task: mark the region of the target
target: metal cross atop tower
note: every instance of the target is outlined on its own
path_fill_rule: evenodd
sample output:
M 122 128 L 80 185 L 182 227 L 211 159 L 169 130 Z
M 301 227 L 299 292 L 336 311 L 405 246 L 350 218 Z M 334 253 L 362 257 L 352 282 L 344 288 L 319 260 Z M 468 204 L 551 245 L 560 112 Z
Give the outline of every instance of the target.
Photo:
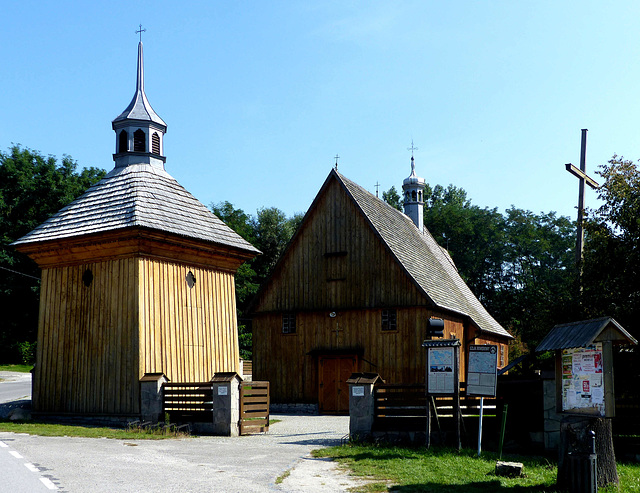
M 412 159 L 414 156 L 414 151 L 420 149 L 416 147 L 415 148 L 414 143 L 412 138 L 411 147 L 408 147 L 407 150 L 410 150 L 412 153 Z
M 134 32 L 137 32 L 135 33 L 140 35 L 140 43 L 141 41 L 142 32 L 146 32 L 146 28 L 144 29 L 143 30 L 141 23 L 139 26 L 139 29 Z
M 599 184 L 586 174 L 586 145 L 587 129 L 582 129 L 580 163 L 580 169 L 576 168 L 573 164 L 569 163 L 565 165 L 567 171 L 576 176 L 579 180 L 578 212 L 577 227 L 576 263 L 581 274 L 582 269 L 583 247 L 584 237 L 583 225 L 584 215 L 584 199 L 585 183 L 595 189 L 599 188 Z

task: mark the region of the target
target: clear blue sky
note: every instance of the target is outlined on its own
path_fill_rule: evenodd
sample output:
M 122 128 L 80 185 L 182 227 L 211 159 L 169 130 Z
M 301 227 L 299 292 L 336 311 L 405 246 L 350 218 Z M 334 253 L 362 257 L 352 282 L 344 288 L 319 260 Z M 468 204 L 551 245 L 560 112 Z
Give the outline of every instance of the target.
M 143 24 L 147 97 L 155 110 L 169 124 L 165 144 L 166 170 L 204 204 L 226 200 L 254 215 L 260 206 L 276 206 L 289 214 L 306 211 L 330 170 L 337 152 L 340 172 L 369 190 L 398 188 L 410 171 L 410 144 L 414 139 L 417 172 L 430 183 L 463 187 L 474 204 L 505 210 L 511 205 L 538 213 L 552 211 L 575 218 L 578 180 L 564 170 L 565 162 L 579 163 L 580 129 L 588 128 L 587 170 L 591 174 L 615 153 L 635 160 L 640 157 L 639 48 L 640 1 L 321 1 L 315 2 L 239 1 L 117 1 L 101 2 L 5 1 L 1 3 L 0 58 L 0 149 L 6 151 L 13 142 L 54 156 L 70 155 L 82 165 L 112 169 L 115 138 L 110 122 L 126 107 L 134 93 L 139 22 Z M 587 206 L 597 206 L 595 192 L 587 195 Z

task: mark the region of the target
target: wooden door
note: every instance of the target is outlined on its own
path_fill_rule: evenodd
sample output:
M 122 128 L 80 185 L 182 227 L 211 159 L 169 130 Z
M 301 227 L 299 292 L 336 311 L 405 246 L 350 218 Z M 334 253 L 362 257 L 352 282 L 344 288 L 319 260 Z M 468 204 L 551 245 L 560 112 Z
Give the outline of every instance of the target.
M 347 380 L 353 372 L 357 372 L 357 356 L 353 355 L 329 355 L 319 357 L 319 411 L 323 413 L 348 414 L 349 410 L 349 396 Z

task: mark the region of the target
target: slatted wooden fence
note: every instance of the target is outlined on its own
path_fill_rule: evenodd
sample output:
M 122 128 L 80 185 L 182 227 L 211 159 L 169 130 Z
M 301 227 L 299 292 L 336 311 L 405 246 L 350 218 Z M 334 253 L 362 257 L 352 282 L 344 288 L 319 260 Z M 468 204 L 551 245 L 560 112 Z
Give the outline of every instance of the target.
M 213 406 L 213 389 L 210 382 L 197 382 L 195 383 L 165 383 L 163 386 L 163 411 L 168 414 L 172 422 L 209 422 L 212 420 Z
M 240 434 L 243 435 L 268 431 L 269 427 L 269 408 L 270 402 L 268 381 L 260 382 L 242 382 L 240 385 Z
M 374 387 L 374 416 L 373 431 L 426 431 L 427 405 L 427 398 L 424 384 L 406 385 L 384 384 Z M 439 428 L 449 428 L 453 426 L 454 403 L 452 397 L 439 397 L 432 399 L 435 406 L 435 411 L 432 415 L 432 427 Z M 480 398 L 461 395 L 460 400 L 461 413 L 463 418 L 471 418 L 479 415 L 480 405 Z M 497 411 L 497 400 L 493 398 L 484 398 L 484 418 L 491 418 L 495 416 Z

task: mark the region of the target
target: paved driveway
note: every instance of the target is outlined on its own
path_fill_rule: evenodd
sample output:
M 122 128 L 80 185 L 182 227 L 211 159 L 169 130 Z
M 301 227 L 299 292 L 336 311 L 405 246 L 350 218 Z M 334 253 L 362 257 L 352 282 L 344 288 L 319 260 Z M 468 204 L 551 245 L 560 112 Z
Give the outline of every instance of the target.
M 172 440 L 133 440 L 129 441 L 62 437 L 42 437 L 0 432 L 0 440 L 11 450 L 15 450 L 62 491 L 70 493 L 207 492 L 251 492 L 296 491 L 314 492 L 345 491 L 350 482 L 323 461 L 311 459 L 308 455 L 312 449 L 339 444 L 348 432 L 348 416 L 303 416 L 277 415 L 271 417 L 283 420 L 271 426 L 269 434 L 240 437 L 206 437 Z M 294 474 L 281 485 L 275 485 L 275 479 L 294 467 L 304 473 Z

